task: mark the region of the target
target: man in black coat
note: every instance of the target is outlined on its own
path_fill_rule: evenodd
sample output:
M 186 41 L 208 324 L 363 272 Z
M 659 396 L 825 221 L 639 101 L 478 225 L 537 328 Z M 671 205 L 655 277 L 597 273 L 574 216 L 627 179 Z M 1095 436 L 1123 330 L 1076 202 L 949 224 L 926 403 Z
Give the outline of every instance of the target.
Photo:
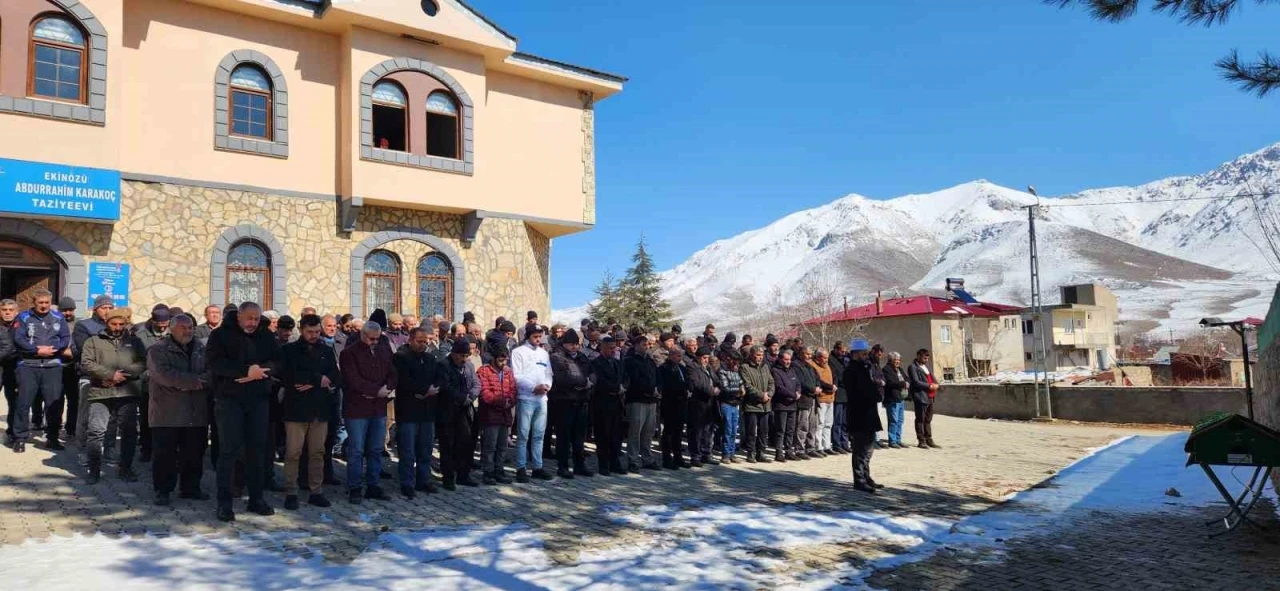
M 801 383 L 793 363 L 793 353 L 789 350 L 784 350 L 779 353 L 776 362 L 770 367 L 775 387 L 771 408 L 775 427 L 773 427 L 776 452 L 775 461 L 781 462 L 798 460 L 796 435 L 797 405 L 801 398 Z
M 870 463 L 875 444 L 875 434 L 882 429 L 878 408 L 883 399 L 884 380 L 879 370 L 869 359 L 870 347 L 864 339 L 855 339 L 851 344 L 852 357 L 844 373 L 844 383 L 848 396 L 846 424 L 851 436 L 854 454 L 853 459 L 854 489 L 875 495 L 877 489 L 882 487 L 871 478 Z
M 642 466 L 646 469 L 658 469 L 652 453 L 652 441 L 658 419 L 658 408 L 661 397 L 657 369 L 648 351 L 649 344 L 645 335 L 634 337 L 631 351 L 623 358 L 624 381 L 626 385 L 625 400 L 626 404 L 628 473 L 639 474 Z
M 590 366 L 596 379 L 590 406 L 597 450 L 598 473 L 602 476 L 627 474 L 621 462 L 622 421 L 625 415 L 624 399 L 627 375 L 622 361 L 615 356 L 616 344 L 612 337 L 606 335 L 599 339 L 599 351 Z
M 333 461 L 335 452 L 340 453 L 347 437 L 343 420 L 343 395 L 340 379 L 334 386 L 331 398 L 331 412 L 325 442 L 324 469 L 323 484 L 328 485 L 336 485 L 340 483 L 334 474 Z M 337 317 L 326 315 L 321 318 L 321 329 L 320 342 L 331 350 L 335 359 L 339 359 L 347 341 L 346 333 L 341 332 Z M 305 480 L 308 476 L 307 464 L 303 463 L 300 467 L 300 479 Z
M 663 467 L 671 470 L 693 467 L 682 458 L 682 438 L 688 410 L 687 405 L 689 396 L 688 375 L 689 371 L 682 351 L 676 343 L 675 335 L 667 333 L 662 335 L 661 342 L 668 352 L 667 360 L 658 368 L 658 379 L 661 396 L 659 407 L 662 423 L 660 446 Z
M 435 441 L 439 384 L 444 378 L 442 371 L 443 367 L 427 349 L 432 330 L 416 326 L 409 331 L 409 342 L 399 348 L 392 359 L 398 374 L 397 391 L 394 403 L 396 416 L 399 457 L 398 473 L 402 495 L 412 500 L 416 492 L 435 493 L 436 489 L 431 473 L 432 452 Z
M 454 492 L 457 485 L 473 487 L 480 485 L 471 476 L 475 442 L 473 431 L 476 410 L 474 404 L 480 394 L 480 386 L 474 366 L 468 361 L 471 352 L 468 340 L 464 338 L 452 342 L 450 355 L 439 366 L 439 372 L 436 428 L 439 438 L 443 489 Z
M 580 336 L 572 329 L 568 329 L 559 340 L 561 348 L 550 356 L 553 378 L 552 386 L 548 394 L 550 414 L 555 417 L 556 443 L 555 449 L 558 462 L 558 477 L 572 479 L 576 476 L 591 477 L 595 474 L 586 467 L 584 443 L 589 417 L 588 406 L 595 383 L 591 362 L 581 351 Z
M 274 511 L 263 497 L 265 467 L 264 462 L 270 397 L 275 395 L 271 376 L 277 354 L 277 343 L 266 322 L 262 322 L 261 307 L 252 301 L 240 304 L 233 322 L 225 323 L 212 332 L 206 352 L 206 366 L 210 373 L 215 401 L 215 417 L 220 439 L 217 468 L 217 518 L 222 521 L 234 521 L 232 486 L 236 463 L 243 458 L 249 499 L 248 510 L 263 516 L 273 515 Z
M 284 468 L 285 509 L 298 510 L 299 464 L 305 450 L 308 469 L 306 485 L 309 492 L 309 504 L 320 507 L 331 506 L 322 491 L 325 456 L 325 441 L 328 434 L 328 424 L 332 419 L 334 391 L 340 382 L 337 361 L 333 349 L 322 341 L 321 317 L 313 314 L 303 315 L 299 323 L 301 335 L 298 340 L 280 348 L 280 382 L 284 392 L 281 415 L 285 430 L 286 448 Z
M 712 457 L 712 427 L 716 422 L 718 409 L 716 401 L 719 393 L 710 365 L 711 347 L 704 346 L 695 350 L 694 363 L 688 365 L 687 378 L 690 394 L 687 419 L 687 435 L 691 465 L 696 468 L 708 464 L 719 464 Z

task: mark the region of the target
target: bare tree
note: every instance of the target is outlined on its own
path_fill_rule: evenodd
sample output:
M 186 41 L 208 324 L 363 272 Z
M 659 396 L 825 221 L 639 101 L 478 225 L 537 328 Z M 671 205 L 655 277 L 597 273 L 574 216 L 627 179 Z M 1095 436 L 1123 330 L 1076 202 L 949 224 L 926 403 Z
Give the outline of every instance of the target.
M 1199 374 L 1199 379 L 1204 383 L 1223 380 L 1223 359 L 1242 355 L 1238 336 L 1228 329 L 1211 329 L 1194 334 L 1180 341 L 1178 352 L 1172 356 L 1171 362 L 1175 367 L 1175 378 L 1178 367 Z M 1231 376 L 1225 376 L 1228 381 Z
M 1021 331 L 1020 320 L 1016 321 L 1013 326 L 1006 325 L 1004 318 L 973 318 L 968 321 L 969 326 L 965 331 L 965 336 L 969 350 L 967 365 L 969 376 L 989 375 L 996 370 L 995 363 L 1002 347 L 1013 344 L 1014 339 L 1018 343 L 1017 354 L 1021 355 Z M 978 324 L 985 323 L 985 329 Z M 984 369 L 982 362 L 987 362 Z M 1014 361 L 1022 362 L 1020 358 Z
M 1262 240 L 1257 240 L 1246 232 L 1241 232 L 1264 256 L 1273 271 L 1280 273 L 1280 244 L 1277 240 L 1276 236 L 1280 235 L 1280 218 L 1272 208 L 1274 193 L 1268 185 L 1260 195 L 1254 191 L 1252 185 L 1247 185 L 1249 189 L 1249 198 L 1261 231 Z

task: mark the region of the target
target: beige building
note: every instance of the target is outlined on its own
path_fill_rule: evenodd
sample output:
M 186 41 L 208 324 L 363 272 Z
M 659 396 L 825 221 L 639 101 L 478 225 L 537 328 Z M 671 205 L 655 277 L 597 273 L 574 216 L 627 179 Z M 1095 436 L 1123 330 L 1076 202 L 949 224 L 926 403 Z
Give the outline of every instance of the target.
M 889 352 L 899 352 L 908 364 L 918 349 L 927 348 L 932 352 L 932 371 L 945 382 L 1022 369 L 1018 308 L 993 303 L 967 303 L 952 299 L 929 296 L 915 296 L 884 300 L 806 321 L 799 326 L 799 335 L 809 343 L 820 343 L 825 347 L 837 340 L 847 341 L 852 338 L 866 338 L 871 344 L 879 343 Z
M 366 315 L 374 308 L 459 318 L 469 309 L 482 319 L 550 308 L 548 288 L 551 239 L 590 228 L 595 223 L 594 106 L 622 89 L 625 78 L 520 52 L 516 38 L 460 0 L 3 0 L 0 4 L 0 166 L 0 297 L 21 297 L 41 285 L 81 302 L 106 292 L 138 309 L 160 302 L 191 309 L 252 299 L 284 312 L 307 306 Z
M 1045 334 L 1032 309 L 1024 309 L 1021 314 L 1025 365 L 1028 370 L 1033 369 L 1038 348 L 1037 339 L 1047 336 L 1047 368 L 1051 370 L 1064 370 L 1080 367 L 1109 369 L 1116 360 L 1119 341 L 1118 324 L 1118 300 L 1110 290 L 1100 284 L 1083 284 L 1061 287 L 1061 304 L 1044 307 L 1046 314 L 1051 315 L 1052 336 Z

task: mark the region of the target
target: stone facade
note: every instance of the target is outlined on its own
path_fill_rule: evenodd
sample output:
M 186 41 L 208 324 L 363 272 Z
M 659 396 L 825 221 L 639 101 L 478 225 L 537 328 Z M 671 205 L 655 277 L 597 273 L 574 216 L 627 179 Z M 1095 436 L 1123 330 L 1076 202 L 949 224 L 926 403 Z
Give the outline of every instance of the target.
M 583 223 L 595 225 L 596 221 L 596 186 L 595 163 L 594 115 L 594 107 L 595 99 L 593 93 L 582 91 L 579 95 L 583 103 L 582 126 L 583 136 L 583 148 L 582 155 L 584 170 L 582 187 L 584 199 Z
M 454 318 L 471 309 L 484 324 L 498 315 L 521 318 L 525 310 L 549 311 L 549 270 L 550 240 L 519 219 L 485 218 L 470 248 L 462 242 L 462 215 L 371 206 L 363 207 L 355 232 L 339 234 L 337 201 L 159 183 L 128 181 L 122 183 L 122 218 L 114 225 L 55 220 L 37 220 L 75 245 L 87 262 L 121 262 L 131 264 L 130 303 L 138 319 L 156 302 L 198 311 L 210 301 L 211 282 L 222 280 L 210 263 L 216 242 L 230 228 L 248 224 L 269 232 L 284 249 L 287 302 L 273 301 L 274 309 L 296 313 L 306 304 L 334 313 L 350 310 L 350 254 L 355 246 L 381 231 L 394 230 L 429 234 L 451 248 L 454 267 L 461 265 L 466 278 L 464 301 L 454 301 Z M 430 249 L 426 244 L 412 240 L 396 240 L 377 246 L 395 253 L 401 260 L 401 306 L 405 312 L 417 310 L 415 270 L 418 262 Z

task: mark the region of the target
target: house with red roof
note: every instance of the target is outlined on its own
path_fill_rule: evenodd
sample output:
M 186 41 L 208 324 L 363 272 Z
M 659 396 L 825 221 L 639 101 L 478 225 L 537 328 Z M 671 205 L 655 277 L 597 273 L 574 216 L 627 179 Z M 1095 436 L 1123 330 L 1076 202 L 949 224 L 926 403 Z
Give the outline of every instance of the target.
M 948 289 L 946 297 L 923 295 L 886 299 L 878 296 L 874 302 L 802 322 L 797 327 L 807 343 L 819 343 L 826 347 L 836 341 L 859 337 L 884 346 L 887 351 L 900 353 L 908 364 L 918 349 L 927 348 L 932 352 L 932 372 L 946 381 L 989 375 L 1002 371 L 1020 371 L 1024 368 L 1020 316 L 1022 307 L 978 301 L 960 289 Z

